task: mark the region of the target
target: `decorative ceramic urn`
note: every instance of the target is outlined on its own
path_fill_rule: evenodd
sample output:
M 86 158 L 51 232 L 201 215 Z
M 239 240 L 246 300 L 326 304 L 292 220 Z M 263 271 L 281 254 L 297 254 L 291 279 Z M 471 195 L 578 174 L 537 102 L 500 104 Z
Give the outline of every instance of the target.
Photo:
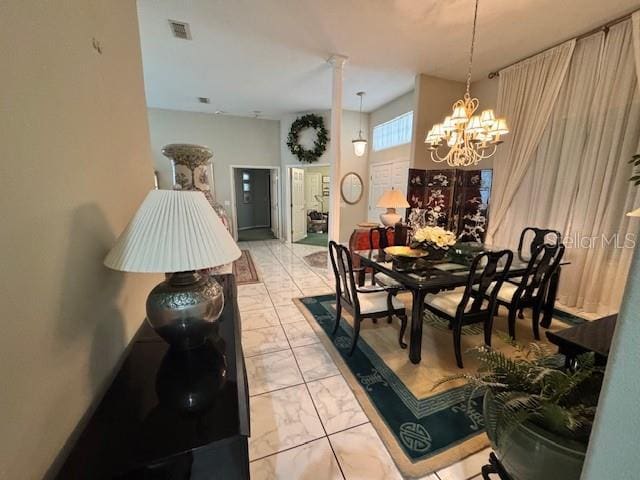
M 212 189 L 213 179 L 213 169 L 211 160 L 213 153 L 211 149 L 205 146 L 192 144 L 169 144 L 162 147 L 162 153 L 172 161 L 173 167 L 174 182 L 184 190 L 198 190 L 203 192 L 205 196 L 228 230 L 230 230 L 230 223 L 226 212 L 223 206 L 216 202 Z

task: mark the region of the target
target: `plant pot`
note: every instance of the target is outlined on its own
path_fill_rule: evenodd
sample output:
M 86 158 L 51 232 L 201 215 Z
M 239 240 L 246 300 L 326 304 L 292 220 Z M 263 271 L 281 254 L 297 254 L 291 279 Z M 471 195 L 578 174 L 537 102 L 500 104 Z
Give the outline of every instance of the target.
M 548 479 L 579 480 L 586 453 L 586 446 L 579 442 L 564 438 L 528 422 L 519 425 L 506 432 L 497 432 L 496 427 L 497 412 L 500 406 L 490 390 L 484 396 L 483 409 L 486 428 L 493 450 L 507 472 L 515 480 L 539 480 Z

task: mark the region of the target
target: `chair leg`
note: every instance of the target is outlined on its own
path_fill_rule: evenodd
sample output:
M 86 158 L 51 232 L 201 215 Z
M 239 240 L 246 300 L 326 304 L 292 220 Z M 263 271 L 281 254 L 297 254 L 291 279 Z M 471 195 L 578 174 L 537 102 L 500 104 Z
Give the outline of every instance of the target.
M 348 356 L 352 356 L 353 353 L 355 349 L 359 335 L 360 328 L 360 324 L 361 320 L 359 316 L 356 315 L 354 318 L 354 327 L 352 343 Z
M 508 327 L 509 335 L 514 341 L 515 339 L 515 330 L 516 318 L 517 310 L 514 306 L 509 306 L 508 323 Z
M 393 305 L 392 298 L 393 294 L 390 292 L 389 291 L 387 298 L 387 305 L 389 314 L 388 317 L 388 324 L 391 324 L 392 322 L 392 317 L 393 317 L 391 312 L 393 311 Z
M 542 309 L 542 305 L 538 304 L 533 307 L 532 324 L 533 333 L 536 340 L 540 340 L 539 326 L 540 314 Z
M 463 368 L 463 364 L 461 352 L 461 341 L 462 327 L 462 323 L 458 321 L 454 324 L 453 331 L 454 348 L 457 366 L 460 368 Z
M 332 336 L 335 336 L 337 332 L 339 325 L 341 317 L 341 313 L 342 309 L 341 304 L 339 298 L 338 299 L 336 306 L 336 317 L 334 327 L 332 332 Z
M 484 342 L 486 346 L 491 347 L 492 334 L 492 330 L 493 320 L 495 315 L 492 311 L 484 324 Z
M 399 315 L 398 317 L 400 318 L 401 322 L 401 327 L 399 337 L 399 343 L 402 349 L 406 349 L 407 348 L 407 344 L 403 341 L 404 336 L 407 326 L 407 316 L 405 315 Z

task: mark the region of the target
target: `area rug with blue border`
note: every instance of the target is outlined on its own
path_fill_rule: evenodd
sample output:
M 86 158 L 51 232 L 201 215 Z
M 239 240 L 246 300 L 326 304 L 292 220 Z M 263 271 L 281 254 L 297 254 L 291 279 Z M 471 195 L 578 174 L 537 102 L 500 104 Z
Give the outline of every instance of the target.
M 334 294 L 297 299 L 296 303 L 317 333 L 343 374 L 364 410 L 384 442 L 401 472 L 408 477 L 420 477 L 445 467 L 487 447 L 489 443 L 484 431 L 481 393 L 469 400 L 468 391 L 461 382 L 436 386 L 437 381 L 449 375 L 460 373 L 455 363 L 452 335 L 445 321 L 429 313 L 425 314 L 423 328 L 422 361 L 418 366 L 408 360 L 408 350 L 399 348 L 398 339 L 400 321 L 395 317 L 390 325 L 385 319 L 374 324 L 371 320 L 363 320 L 359 341 L 353 355 L 348 355 L 352 337 L 352 317 L 343 313 L 336 336 L 331 336 L 336 314 Z M 494 323 L 493 347 L 510 355 L 515 353 L 513 346 L 501 339 L 499 332 L 507 332 L 506 317 L 498 315 Z M 482 325 L 471 325 L 463 329 L 463 351 L 483 343 Z M 516 335 L 518 342 L 526 344 L 533 341 L 530 317 L 518 321 Z M 555 316 L 550 329 L 557 330 L 585 321 L 572 315 Z M 465 371 L 474 372 L 478 366 L 473 355 L 466 353 L 464 357 Z M 407 294 L 399 296 L 410 312 L 411 297 Z M 541 343 L 547 343 L 543 328 Z

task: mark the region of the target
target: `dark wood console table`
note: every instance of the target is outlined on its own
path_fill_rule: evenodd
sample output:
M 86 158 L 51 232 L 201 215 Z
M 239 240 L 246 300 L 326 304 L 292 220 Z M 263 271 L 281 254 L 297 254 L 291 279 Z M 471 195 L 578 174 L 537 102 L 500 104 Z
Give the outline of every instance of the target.
M 248 444 L 249 428 L 249 404 L 245 370 L 240 340 L 240 318 L 237 306 L 235 280 L 232 275 L 222 275 L 217 278 L 224 289 L 225 303 L 218 330 L 203 347 L 186 352 L 174 352 L 144 321 L 118 373 L 79 437 L 58 475 L 57 479 L 160 479 L 183 480 L 217 479 L 232 480 L 249 478 Z
M 594 352 L 596 363 L 600 365 L 605 365 L 607 360 L 612 340 L 616 325 L 618 315 L 614 314 L 600 319 L 586 322 L 582 324 L 555 332 L 547 331 L 546 335 L 549 341 L 559 347 L 559 353 L 566 356 L 567 367 L 580 355 L 589 352 Z

